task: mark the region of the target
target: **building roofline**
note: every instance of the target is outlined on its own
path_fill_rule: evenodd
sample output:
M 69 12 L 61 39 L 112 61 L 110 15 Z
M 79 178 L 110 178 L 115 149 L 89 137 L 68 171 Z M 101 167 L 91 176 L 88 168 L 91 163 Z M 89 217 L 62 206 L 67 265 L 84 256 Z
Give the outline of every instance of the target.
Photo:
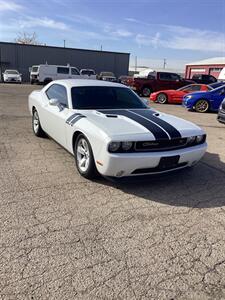
M 24 44 L 9 42 L 0 41 L 0 45 L 2 44 L 18 46 L 31 47 L 41 47 L 57 49 L 71 50 L 75 50 L 91 52 L 107 53 L 118 54 L 130 55 L 131 54 L 127 52 L 123 52 L 109 51 L 104 50 L 86 49 L 79 48 L 63 47 L 56 46 L 42 45 Z
M 209 65 L 221 65 L 225 64 L 225 57 L 216 57 L 212 58 L 204 59 L 202 60 L 189 63 L 186 64 L 186 66 L 192 66 L 196 65 L 200 66 Z

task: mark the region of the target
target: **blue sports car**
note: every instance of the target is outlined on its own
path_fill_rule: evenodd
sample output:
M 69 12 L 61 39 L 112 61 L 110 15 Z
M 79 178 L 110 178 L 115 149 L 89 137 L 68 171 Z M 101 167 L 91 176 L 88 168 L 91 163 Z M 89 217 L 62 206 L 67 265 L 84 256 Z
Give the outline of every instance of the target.
M 203 113 L 209 111 L 218 111 L 220 105 L 225 97 L 225 85 L 222 86 L 207 92 L 196 92 L 189 94 L 185 95 L 183 98 L 183 106 L 187 108 L 188 109 L 194 110 L 198 112 Z

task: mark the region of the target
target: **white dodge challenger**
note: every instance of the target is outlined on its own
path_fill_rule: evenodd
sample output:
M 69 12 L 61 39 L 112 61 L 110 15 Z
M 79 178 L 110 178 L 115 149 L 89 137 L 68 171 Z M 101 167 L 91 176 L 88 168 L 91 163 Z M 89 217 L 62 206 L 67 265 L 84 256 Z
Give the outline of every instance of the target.
M 192 123 L 171 115 L 156 111 L 146 106 L 138 96 L 129 88 L 121 84 L 92 80 L 79 80 L 65 79 L 51 82 L 41 90 L 33 91 L 29 96 L 29 109 L 32 116 L 33 131 L 36 136 L 40 137 L 46 134 L 52 138 L 74 155 L 77 168 L 80 174 L 87 178 L 92 178 L 99 173 L 105 176 L 118 177 L 162 173 L 192 166 L 202 158 L 207 148 L 205 131 Z

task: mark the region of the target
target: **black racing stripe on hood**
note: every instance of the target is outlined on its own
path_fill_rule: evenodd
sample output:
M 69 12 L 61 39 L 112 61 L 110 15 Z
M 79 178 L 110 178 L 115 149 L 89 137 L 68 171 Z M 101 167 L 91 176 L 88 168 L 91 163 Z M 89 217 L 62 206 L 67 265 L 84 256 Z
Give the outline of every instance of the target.
M 181 135 L 179 131 L 174 127 L 172 125 L 156 116 L 155 117 L 156 112 L 150 109 L 133 109 L 129 111 L 131 111 L 154 122 L 160 126 L 162 128 L 170 135 L 171 139 L 180 138 L 181 138 Z
M 141 116 L 137 115 L 134 113 L 128 110 L 124 109 L 119 110 L 121 109 L 116 110 L 112 109 L 113 110 L 97 110 L 101 113 L 106 114 L 117 115 L 121 115 L 126 117 L 136 122 L 144 127 L 151 132 L 154 136 L 156 140 L 167 139 L 168 141 L 169 137 L 168 134 L 159 126 L 153 122 L 152 122 L 149 120 L 147 120 Z
M 72 126 L 78 121 L 82 118 L 86 117 L 85 116 L 79 113 L 75 113 L 66 120 L 66 123 Z
M 82 115 L 78 113 L 74 113 L 76 114 L 72 114 L 66 121 L 67 124 L 71 124 L 69 123 L 77 116 Z

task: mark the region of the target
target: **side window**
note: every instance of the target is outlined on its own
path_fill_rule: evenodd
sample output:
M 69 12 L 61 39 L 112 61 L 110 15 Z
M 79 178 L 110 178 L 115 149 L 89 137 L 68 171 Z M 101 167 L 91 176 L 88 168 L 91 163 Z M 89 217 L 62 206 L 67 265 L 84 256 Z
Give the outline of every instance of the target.
M 68 105 L 67 92 L 65 87 L 61 85 L 57 84 L 53 84 L 53 85 L 49 87 L 49 88 L 46 92 L 46 94 L 49 100 L 52 99 L 58 99 L 61 105 L 65 106 L 63 107 L 68 107 Z
M 74 68 L 71 68 L 71 74 L 74 75 L 80 75 L 78 69 Z
M 57 67 L 57 73 L 62 74 L 69 74 L 69 68 L 65 67 Z
M 160 77 L 159 75 L 160 80 L 175 81 L 180 80 L 180 79 L 179 75 L 172 73 L 160 73 Z
M 201 90 L 201 86 L 199 85 L 193 85 L 191 88 L 192 91 L 200 91 Z

